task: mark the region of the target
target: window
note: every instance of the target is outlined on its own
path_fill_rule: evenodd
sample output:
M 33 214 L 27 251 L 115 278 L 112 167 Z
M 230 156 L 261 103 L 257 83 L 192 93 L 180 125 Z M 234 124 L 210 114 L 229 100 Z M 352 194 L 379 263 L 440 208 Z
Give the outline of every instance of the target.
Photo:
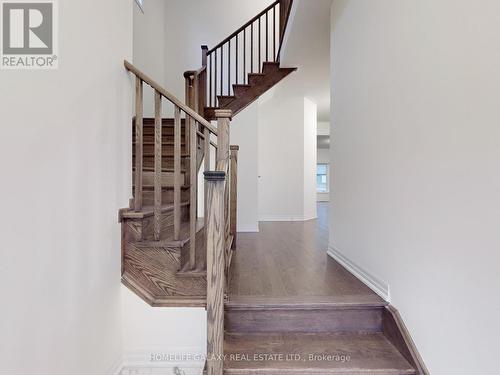
M 327 164 L 318 164 L 317 167 L 317 192 L 324 193 L 330 192 L 329 191 L 329 165 Z

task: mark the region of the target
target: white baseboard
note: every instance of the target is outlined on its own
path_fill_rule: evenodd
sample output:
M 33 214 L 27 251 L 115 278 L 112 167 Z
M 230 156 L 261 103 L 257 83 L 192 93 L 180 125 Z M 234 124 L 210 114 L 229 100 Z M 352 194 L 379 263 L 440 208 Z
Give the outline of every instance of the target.
M 107 373 L 109 375 L 127 375 L 131 374 L 138 375 L 142 375 L 142 371 L 147 375 L 151 373 L 151 369 L 162 369 L 171 370 L 164 373 L 167 374 L 173 374 L 172 369 L 177 368 L 183 371 L 186 375 L 193 374 L 201 374 L 205 363 L 205 356 L 203 348 L 183 348 L 171 350 L 155 349 L 139 349 L 126 351 L 120 359 L 113 366 Z
M 259 228 L 258 224 L 254 225 L 250 225 L 252 224 L 248 225 L 238 225 L 237 228 L 237 232 L 246 233 L 250 233 L 259 232 Z
M 387 283 L 382 281 L 368 272 L 341 253 L 341 252 L 330 245 L 329 246 L 327 253 L 330 256 L 338 262 L 343 266 L 351 273 L 386 301 L 390 302 L 390 289 Z
M 312 220 L 317 218 L 317 215 L 310 216 L 302 215 L 259 215 L 259 221 L 262 222 L 286 222 L 305 221 Z

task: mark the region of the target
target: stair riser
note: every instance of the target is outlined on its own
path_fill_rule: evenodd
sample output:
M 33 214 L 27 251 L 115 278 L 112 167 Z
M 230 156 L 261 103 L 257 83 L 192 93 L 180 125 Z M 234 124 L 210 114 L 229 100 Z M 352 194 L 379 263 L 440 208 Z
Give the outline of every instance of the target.
M 162 181 L 161 179 L 162 186 L 173 186 L 174 184 L 174 173 L 172 172 L 163 172 L 162 175 Z M 155 178 L 154 172 L 143 172 L 143 186 L 154 186 L 154 176 Z M 180 177 L 181 185 L 184 185 L 185 181 L 185 173 L 181 173 Z M 133 184 L 135 187 L 135 174 L 133 174 Z
M 154 240 L 154 227 L 153 216 L 149 216 L 144 218 L 130 219 L 124 219 L 122 223 L 122 235 L 125 242 L 135 242 L 149 240 Z M 161 231 L 169 231 L 173 230 L 174 219 L 173 210 L 168 212 L 163 213 L 161 219 Z M 187 205 L 181 207 L 181 220 L 185 221 L 189 219 L 189 206 Z
M 174 158 L 172 157 L 163 157 L 162 160 L 162 169 L 171 171 L 174 167 Z M 143 162 L 143 168 L 153 172 L 154 169 L 154 157 L 144 157 Z M 181 167 L 184 172 L 185 170 L 185 164 L 188 159 L 186 158 L 181 158 Z M 133 158 L 133 165 L 135 165 L 135 158 Z
M 154 156 L 155 150 L 155 146 L 152 144 L 145 144 L 147 145 L 143 145 L 143 154 L 146 156 Z M 162 145 L 162 152 L 163 156 L 173 156 L 173 145 L 167 144 L 169 145 Z M 183 144 L 181 147 L 181 154 L 187 154 L 187 149 Z M 135 155 L 135 146 L 133 149 L 133 155 Z
M 286 309 L 282 310 L 270 309 L 249 310 L 235 309 L 226 309 L 225 314 L 225 328 L 227 332 L 244 333 L 287 332 L 308 332 L 312 333 L 325 332 L 380 332 L 382 328 L 382 308 L 345 308 L 341 309 L 329 308 L 323 309 Z
M 146 206 L 153 206 L 154 204 L 154 191 L 145 191 L 147 192 L 143 192 L 143 205 Z M 163 191 L 162 194 L 162 204 L 169 204 L 173 203 L 174 199 L 174 192 L 172 188 L 171 190 Z M 181 189 L 181 202 L 184 202 L 189 201 L 189 190 L 183 189 Z

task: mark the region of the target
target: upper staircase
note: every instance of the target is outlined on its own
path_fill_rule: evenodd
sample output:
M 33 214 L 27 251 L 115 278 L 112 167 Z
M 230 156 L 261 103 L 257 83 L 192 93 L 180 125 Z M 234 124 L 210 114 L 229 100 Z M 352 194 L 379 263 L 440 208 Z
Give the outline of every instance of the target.
M 291 73 L 298 69 L 293 67 L 281 67 L 280 58 L 285 32 L 291 10 L 292 0 L 277 0 L 218 44 L 209 50 L 207 46 L 202 46 L 202 68 L 197 71 L 187 71 L 185 74 L 188 84 L 194 88 L 193 107 L 208 120 L 216 120 L 215 111 L 221 109 L 230 110 L 234 116 Z

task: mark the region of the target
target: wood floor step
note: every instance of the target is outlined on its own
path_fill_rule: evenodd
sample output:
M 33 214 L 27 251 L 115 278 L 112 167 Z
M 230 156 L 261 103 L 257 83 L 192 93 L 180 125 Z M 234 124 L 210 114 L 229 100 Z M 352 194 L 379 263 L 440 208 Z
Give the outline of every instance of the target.
M 163 186 L 167 187 L 169 186 L 173 186 L 174 182 L 174 173 L 172 172 L 162 172 L 161 182 Z M 154 186 L 155 174 L 153 171 L 143 171 L 143 186 Z M 185 172 L 181 172 L 180 177 L 181 175 L 181 184 L 184 185 L 185 179 Z M 135 174 L 133 174 L 133 183 L 135 186 Z
M 254 86 L 259 83 L 262 78 L 266 76 L 266 74 L 262 73 L 249 73 L 248 76 L 248 81 L 249 85 Z
M 236 99 L 237 98 L 233 95 L 234 96 L 226 96 L 220 95 L 216 98 L 218 98 L 218 105 L 223 108 Z
M 367 294 L 365 295 L 336 295 L 314 296 L 256 296 L 230 295 L 228 301 L 225 302 L 226 309 L 241 309 L 248 310 L 271 309 L 292 309 L 296 308 L 305 309 L 330 308 L 336 309 L 349 308 L 374 308 L 387 306 L 388 302 L 374 294 Z
M 120 211 L 121 218 L 128 219 L 141 219 L 146 217 L 153 216 L 154 212 L 154 206 L 144 206 L 141 211 L 137 211 L 137 212 L 132 209 L 125 209 Z M 162 205 L 162 214 L 173 211 L 175 205 L 171 204 Z M 189 206 L 189 202 L 181 202 L 181 207 Z
M 140 248 L 148 248 L 146 247 L 155 248 L 169 248 L 173 249 L 177 248 L 179 249 L 183 247 L 189 240 L 189 221 L 181 222 L 180 233 L 180 240 L 174 240 L 173 235 L 173 230 L 169 230 L 165 235 L 166 236 L 159 241 L 140 241 L 134 245 Z M 196 223 L 196 233 L 203 230 L 204 224 L 203 220 L 199 219 Z
M 234 300 L 225 303 L 225 328 L 227 332 L 261 333 L 286 332 L 318 333 L 323 332 L 381 332 L 383 312 L 386 305 L 377 301 L 373 303 L 335 302 L 305 301 L 299 302 L 265 303 L 267 302 L 250 304 Z
M 263 62 L 263 65 L 262 72 L 265 74 L 277 71 L 280 67 L 280 63 L 276 62 Z
M 244 94 L 248 89 L 252 87 L 250 84 L 233 84 L 233 91 L 235 96 L 240 96 Z
M 388 340 L 380 333 L 363 334 L 357 333 L 330 333 L 304 334 L 298 333 L 276 334 L 246 334 L 230 333 L 225 335 L 225 341 L 224 374 L 310 374 L 403 375 L 416 374 L 415 370 Z

